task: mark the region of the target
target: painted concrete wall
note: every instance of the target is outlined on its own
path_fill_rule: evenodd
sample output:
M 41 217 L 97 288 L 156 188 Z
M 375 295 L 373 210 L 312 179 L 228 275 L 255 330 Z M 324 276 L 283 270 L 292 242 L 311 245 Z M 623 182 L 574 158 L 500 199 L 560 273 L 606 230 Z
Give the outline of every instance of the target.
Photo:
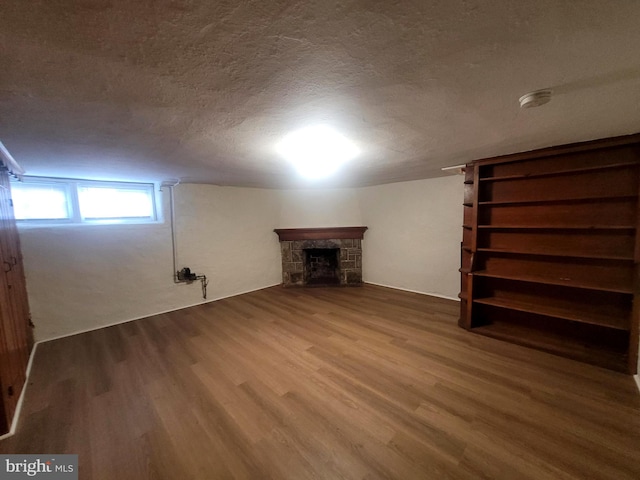
M 32 318 L 36 326 L 36 341 L 51 338 L 203 302 L 199 285 L 173 284 L 171 238 L 169 223 L 160 224 L 142 225 L 111 225 L 41 228 L 21 228 L 20 232 Z M 210 280 L 208 299 L 214 299 L 280 283 L 278 239 L 271 231 L 278 208 L 277 194 L 273 191 L 194 185 L 180 185 L 175 189 L 178 233 L 178 266 L 190 266 L 197 273 L 205 273 Z M 163 195 L 164 209 L 168 218 L 168 195 Z
M 220 298 L 281 283 L 281 264 L 278 238 L 273 229 L 279 210 L 278 192 L 273 190 L 229 187 L 219 187 L 208 185 L 179 185 L 175 190 L 177 246 L 177 269 L 188 266 L 195 272 L 206 274 L 209 280 L 208 290 L 211 298 Z
M 391 184 L 360 189 L 358 193 L 361 206 L 363 223 L 370 228 L 365 234 L 363 248 L 363 275 L 365 281 L 392 287 L 457 299 L 460 281 L 459 272 L 463 192 L 461 176 L 439 178 Z
M 283 190 L 279 192 L 281 201 L 279 221 L 276 228 L 303 228 L 324 227 L 357 226 L 363 225 L 362 220 L 361 207 L 356 189 L 311 189 L 309 190 Z
M 32 319 L 36 327 L 35 340 L 42 340 L 173 308 L 195 302 L 197 297 L 189 295 L 184 300 L 172 286 L 171 272 L 172 268 L 169 229 L 164 225 L 134 225 L 128 226 L 94 226 L 20 229 L 20 233 Z

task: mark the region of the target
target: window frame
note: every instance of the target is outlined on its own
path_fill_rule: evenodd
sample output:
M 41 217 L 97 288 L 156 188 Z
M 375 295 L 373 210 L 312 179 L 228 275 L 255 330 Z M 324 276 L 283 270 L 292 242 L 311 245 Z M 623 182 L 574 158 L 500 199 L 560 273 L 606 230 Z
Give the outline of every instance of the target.
M 63 186 L 67 194 L 67 199 L 70 217 L 65 219 L 16 219 L 18 226 L 60 226 L 71 225 L 75 226 L 82 225 L 124 225 L 161 223 L 160 197 L 156 192 L 156 183 L 91 180 L 87 179 L 72 179 L 29 176 L 24 176 L 19 180 L 12 180 L 11 184 L 21 183 L 26 185 L 33 184 Z M 83 218 L 81 211 L 79 187 L 118 188 L 143 191 L 149 196 L 151 204 L 151 215 L 146 217 L 88 218 Z

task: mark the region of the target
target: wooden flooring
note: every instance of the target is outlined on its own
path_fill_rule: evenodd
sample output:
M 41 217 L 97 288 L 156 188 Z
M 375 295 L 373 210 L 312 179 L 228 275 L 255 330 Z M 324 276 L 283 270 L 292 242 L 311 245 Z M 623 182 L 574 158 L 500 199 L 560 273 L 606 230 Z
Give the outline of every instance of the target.
M 359 288 L 269 289 L 38 345 L 17 435 L 0 442 L 0 453 L 79 453 L 81 479 L 429 479 L 640 479 L 640 397 L 632 377 L 466 332 L 456 326 L 458 303 L 369 285 Z

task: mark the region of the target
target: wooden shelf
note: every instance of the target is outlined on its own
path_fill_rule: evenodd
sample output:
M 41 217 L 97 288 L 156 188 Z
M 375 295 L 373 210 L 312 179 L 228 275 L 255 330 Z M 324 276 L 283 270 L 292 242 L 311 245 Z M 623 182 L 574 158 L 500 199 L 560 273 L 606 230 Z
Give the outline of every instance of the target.
M 553 278 L 535 275 L 515 274 L 500 274 L 484 271 L 475 271 L 471 274 L 478 276 L 525 282 L 553 285 L 576 288 L 627 294 L 633 294 L 633 290 L 632 286 L 626 283 L 614 284 L 606 284 L 599 282 L 599 278 L 593 278 L 587 281 L 583 280 L 579 281 L 572 279 Z
M 567 335 L 561 335 L 551 332 L 511 323 L 496 321 L 489 325 L 472 328 L 475 333 L 521 345 L 534 348 L 555 354 L 618 371 L 627 371 L 627 357 L 624 352 L 616 351 L 601 345 L 589 344 L 573 338 Z
M 479 178 L 480 182 L 494 181 L 517 180 L 524 180 L 534 178 L 540 178 L 552 176 L 569 175 L 577 173 L 590 172 L 594 172 L 619 168 L 624 168 L 630 166 L 638 165 L 638 162 L 621 162 L 612 164 L 587 167 L 582 167 L 570 169 L 566 169 L 557 171 L 551 171 L 523 174 L 508 175 Z
M 591 231 L 595 230 L 630 231 L 636 230 L 636 226 L 626 225 L 579 225 L 571 226 L 549 225 L 529 225 L 524 224 L 520 225 L 478 225 L 477 228 L 482 229 L 507 230 L 547 230 L 570 231 L 582 230 Z
M 625 256 L 589 254 L 584 254 L 569 252 L 532 251 L 525 251 L 489 248 L 477 248 L 477 252 L 499 253 L 503 254 L 524 255 L 556 257 L 567 257 L 591 259 L 597 259 L 619 261 L 632 261 L 634 260 L 632 256 Z
M 503 308 L 542 315 L 582 323 L 601 326 L 625 331 L 629 331 L 628 318 L 615 315 L 606 308 L 592 309 L 587 309 L 577 305 L 573 308 L 569 308 L 565 306 L 556 306 L 549 302 L 532 303 L 518 300 L 500 297 L 491 297 L 474 299 L 473 302 Z
M 617 200 L 633 200 L 637 199 L 638 195 L 612 195 L 610 196 L 601 196 L 595 197 L 591 196 L 563 199 L 550 199 L 528 200 L 516 200 L 494 201 L 479 201 L 478 206 L 491 206 L 512 205 L 553 204 L 590 203 Z M 473 206 L 470 204 L 466 206 Z

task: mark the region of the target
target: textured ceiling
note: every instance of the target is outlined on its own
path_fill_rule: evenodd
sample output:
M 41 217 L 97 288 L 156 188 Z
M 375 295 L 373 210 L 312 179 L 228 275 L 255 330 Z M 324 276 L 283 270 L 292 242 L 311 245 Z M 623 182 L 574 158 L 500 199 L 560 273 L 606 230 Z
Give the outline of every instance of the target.
M 357 143 L 363 154 L 320 186 L 368 185 L 439 176 L 440 168 L 490 156 L 640 131 L 640 0 L 527 1 L 499 0 L 489 1 L 348 1 L 74 0 L 3 0 L 0 4 L 0 138 L 29 175 L 156 181 L 176 179 L 224 185 L 287 187 L 312 185 L 298 178 L 292 167 L 278 157 L 274 146 L 287 131 L 315 123 L 331 124 Z M 547 106 L 521 111 L 517 99 L 527 91 L 550 87 L 556 94 Z

